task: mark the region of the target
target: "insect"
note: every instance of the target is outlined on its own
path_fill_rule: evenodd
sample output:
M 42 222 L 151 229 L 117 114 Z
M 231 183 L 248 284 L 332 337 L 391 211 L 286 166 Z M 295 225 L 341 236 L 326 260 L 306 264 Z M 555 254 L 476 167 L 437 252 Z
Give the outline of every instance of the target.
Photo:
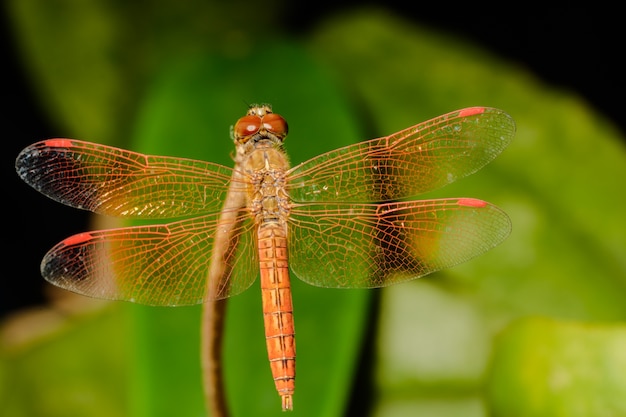
M 510 116 L 499 110 L 480 106 L 451 112 L 393 134 L 333 150 L 291 167 L 282 146 L 289 129 L 286 120 L 266 105 L 253 105 L 231 130 L 236 149 L 234 169 L 210 162 L 164 156 L 151 156 L 98 144 L 70 139 L 49 139 L 30 145 L 16 159 L 16 171 L 23 180 L 48 197 L 73 207 L 122 218 L 173 219 L 169 222 L 80 233 L 61 241 L 46 254 L 41 265 L 42 276 L 54 285 L 91 297 L 129 301 L 151 305 L 191 305 L 229 297 L 245 291 L 260 275 L 267 350 L 274 381 L 285 411 L 292 409 L 295 380 L 295 333 L 289 273 L 312 285 L 335 288 L 374 288 L 411 280 L 470 259 L 501 243 L 511 231 L 509 216 L 490 203 L 472 198 L 405 200 L 475 172 L 496 157 L 510 142 L 516 129 Z

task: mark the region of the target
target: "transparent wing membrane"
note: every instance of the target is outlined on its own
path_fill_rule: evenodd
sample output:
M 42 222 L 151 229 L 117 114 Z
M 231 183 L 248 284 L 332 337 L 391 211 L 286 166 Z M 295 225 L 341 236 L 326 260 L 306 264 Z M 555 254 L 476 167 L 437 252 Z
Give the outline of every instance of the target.
M 300 279 L 317 286 L 344 288 L 379 287 L 411 279 L 466 261 L 500 243 L 511 231 L 508 216 L 489 203 L 471 199 L 422 200 L 395 202 L 442 186 L 478 170 L 494 158 L 510 143 L 516 127 L 509 115 L 497 109 L 478 107 L 451 112 L 388 136 L 359 143 L 319 155 L 281 174 L 268 172 L 264 175 L 286 175 L 288 195 L 293 201 L 288 219 L 289 265 Z M 207 282 L 216 234 L 227 232 L 220 228 L 221 211 L 230 189 L 244 193 L 253 185 L 253 174 L 208 162 L 180 158 L 145 155 L 108 146 L 70 139 L 51 139 L 28 146 L 19 154 L 15 166 L 20 177 L 40 192 L 64 204 L 102 214 L 141 219 L 186 218 L 172 223 L 90 232 L 73 236 L 56 245 L 44 258 L 41 269 L 45 278 L 56 285 L 92 297 L 127 300 L 154 305 L 192 304 L 237 294 L 249 287 L 259 273 L 255 222 L 265 221 L 251 216 L 244 197 L 232 200 L 228 209 L 241 211 L 227 218 L 230 242 L 218 262 L 223 263 L 221 282 Z M 248 132 L 249 126 L 259 129 L 267 125 L 284 136 L 287 126 L 275 117 L 268 123 L 237 124 L 247 143 L 254 144 L 254 131 Z M 215 289 L 208 295 L 209 284 Z
M 492 160 L 505 149 L 513 138 L 515 126 L 510 116 L 500 110 L 488 108 L 471 108 L 450 113 L 416 125 L 386 137 L 370 140 L 325 153 L 293 168 L 289 175 L 289 191 L 291 198 L 298 202 L 362 202 L 387 201 L 412 197 L 443 186 L 476 171 Z
M 223 260 L 229 272 L 223 276 L 216 293 L 210 294 L 208 280 L 213 240 L 219 224 L 219 213 L 162 225 L 151 225 L 96 231 L 71 236 L 53 247 L 44 257 L 41 268 L 43 276 L 51 283 L 78 293 L 98 298 L 124 300 L 150 305 L 190 305 L 237 294 L 248 288 L 258 276 L 259 268 L 252 230 L 253 224 L 249 216 L 239 218 L 240 223 L 233 232 L 233 240 L 239 243 L 229 248 Z
M 107 215 L 130 218 L 171 218 L 216 212 L 220 210 L 230 183 L 233 170 L 222 165 L 188 159 L 146 155 L 99 144 L 67 139 L 51 139 L 30 145 L 19 154 L 16 164 L 19 177 L 42 193 L 53 199 L 69 206 Z
M 420 277 L 433 272 L 456 265 L 477 256 L 502 242 L 510 232 L 511 227 L 509 217 L 495 206 L 480 200 L 470 199 L 443 199 L 377 204 L 330 204 L 322 203 L 299 206 L 292 211 L 289 233 L 290 264 L 296 276 L 310 284 L 323 287 L 346 288 L 365 288 L 380 287 Z

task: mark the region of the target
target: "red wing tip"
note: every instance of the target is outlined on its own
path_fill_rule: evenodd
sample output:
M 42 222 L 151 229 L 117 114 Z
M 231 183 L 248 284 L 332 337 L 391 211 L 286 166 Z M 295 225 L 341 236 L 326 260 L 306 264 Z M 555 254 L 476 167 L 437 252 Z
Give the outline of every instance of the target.
M 51 139 L 44 141 L 44 144 L 48 147 L 59 147 L 68 148 L 73 146 L 72 142 L 70 139 L 58 138 L 53 138 L 55 139 Z
M 473 107 L 471 108 L 467 108 L 460 111 L 459 114 L 460 117 L 465 117 L 483 113 L 486 109 L 485 107 Z
M 471 207 L 476 207 L 481 208 L 487 206 L 488 203 L 482 200 L 471 198 L 462 198 L 457 201 L 457 205 Z
M 62 241 L 62 244 L 66 246 L 70 246 L 80 244 L 91 239 L 92 239 L 93 235 L 90 233 L 84 232 L 86 233 L 80 233 L 69 237 Z

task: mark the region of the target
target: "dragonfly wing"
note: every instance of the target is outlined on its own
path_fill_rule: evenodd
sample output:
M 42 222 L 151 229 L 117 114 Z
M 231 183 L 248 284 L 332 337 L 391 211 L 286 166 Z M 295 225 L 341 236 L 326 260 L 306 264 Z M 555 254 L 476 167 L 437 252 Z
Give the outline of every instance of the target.
M 132 218 L 172 218 L 219 211 L 229 186 L 233 169 L 217 164 L 181 158 L 145 155 L 104 145 L 69 139 L 51 139 L 33 144 L 23 150 L 17 157 L 16 170 L 22 179 L 37 190 L 55 200 L 70 206 L 102 214 Z
M 259 274 L 258 258 L 253 240 L 252 223 L 247 214 L 237 218 L 233 233 L 232 245 L 226 250 L 222 258 L 225 266 L 221 281 L 214 286 L 219 289 L 209 294 L 208 285 L 213 241 L 220 224 L 218 215 L 210 215 L 162 225 L 150 225 L 113 229 L 77 234 L 66 239 L 55 246 L 45 256 L 41 265 L 42 276 L 53 284 L 71 291 L 96 298 L 124 300 L 150 305 L 188 305 L 226 297 L 239 293 L 249 287 Z
M 322 154 L 294 167 L 289 173 L 289 192 L 292 199 L 299 202 L 347 201 L 356 202 L 389 201 L 411 197 L 443 186 L 476 171 L 492 160 L 506 148 L 514 135 L 515 127 L 512 118 L 501 110 L 491 108 L 477 107 L 456 111 L 419 124 L 389 136 L 352 145 Z
M 296 206 L 291 213 L 289 231 L 290 265 L 296 276 L 310 284 L 323 287 L 348 288 L 365 288 L 380 287 L 417 278 L 433 272 L 462 263 L 486 251 L 502 242 L 510 234 L 511 225 L 508 216 L 497 207 L 481 200 L 462 198 L 429 200 L 375 204 L 334 204 L 316 203 Z

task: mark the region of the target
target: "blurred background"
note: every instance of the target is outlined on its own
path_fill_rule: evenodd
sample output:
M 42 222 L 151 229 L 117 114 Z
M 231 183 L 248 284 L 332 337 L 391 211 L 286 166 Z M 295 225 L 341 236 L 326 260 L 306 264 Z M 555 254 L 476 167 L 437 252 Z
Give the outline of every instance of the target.
M 23 184 L 14 171 L 15 156 L 26 145 L 48 137 L 71 137 L 129 148 L 231 164 L 228 128 L 252 101 L 270 102 L 291 124 L 287 149 L 294 163 L 349 142 L 384 135 L 457 108 L 475 105 L 499 107 L 511 114 L 519 127 L 513 144 L 492 166 L 433 195 L 479 197 L 501 206 L 512 217 L 514 233 L 503 246 L 468 264 L 413 283 L 363 295 L 325 295 L 335 291 L 301 288 L 312 296 L 302 295 L 302 318 L 296 317 L 302 352 L 316 351 L 314 331 L 307 348 L 307 322 L 312 326 L 325 296 L 349 311 L 339 309 L 350 329 L 340 347 L 346 359 L 332 386 L 340 387 L 331 406 L 324 403 L 325 391 L 310 402 L 296 393 L 295 413 L 318 415 L 434 416 L 533 415 L 594 415 L 594 404 L 576 404 L 580 392 L 610 391 L 616 399 L 626 392 L 626 381 L 601 374 L 565 391 L 534 391 L 553 375 L 539 365 L 526 384 L 514 369 L 528 369 L 528 356 L 536 355 L 553 365 L 552 357 L 532 351 L 540 339 L 554 352 L 576 340 L 582 350 L 562 366 L 568 379 L 577 381 L 578 365 L 599 357 L 610 370 L 624 358 L 606 347 L 625 353 L 623 321 L 626 317 L 626 229 L 624 217 L 626 161 L 624 138 L 626 121 L 619 102 L 625 91 L 619 55 L 620 24 L 611 16 L 591 16 L 583 9 L 552 15 L 522 9 L 489 17 L 474 4 L 451 10 L 424 11 L 404 2 L 349 2 L 311 7 L 275 0 L 261 4 L 238 0 L 226 5 L 205 1 L 147 2 L 10 0 L 3 3 L 1 43 L 5 74 L 3 124 L 7 138 L 2 167 L 8 191 L 8 271 L 0 297 L 0 318 L 6 325 L 0 380 L 0 399 L 12 398 L 9 416 L 54 415 L 53 406 L 36 410 L 24 405 L 29 397 L 63 396 L 71 388 L 41 394 L 52 382 L 29 375 L 29 364 L 63 363 L 61 356 L 44 351 L 73 328 L 64 321 L 63 330 L 38 332 L 50 323 L 38 315 L 26 325 L 16 321 L 16 314 L 49 304 L 50 290 L 37 269 L 45 252 L 64 237 L 95 227 L 88 214 L 54 203 Z M 119 401 L 114 410 L 133 410 L 123 415 L 142 415 L 149 406 L 135 404 L 128 393 L 144 392 L 132 375 L 133 387 L 118 394 L 109 384 L 101 398 L 83 397 L 63 402 L 92 411 L 111 396 Z M 128 306 L 110 316 L 93 314 L 79 323 L 88 332 L 90 320 L 109 320 L 110 329 L 116 329 L 116 313 L 138 326 L 177 315 L 167 308 L 154 320 Z M 268 410 L 279 410 L 261 347 L 259 381 L 267 380 Z M 611 416 L 626 415 L 625 404 L 600 397 L 596 407 L 609 407 Z M 128 361 L 140 349 L 121 347 L 110 362 Z M 91 344 L 60 342 L 58 350 L 93 349 Z M 534 395 L 547 414 L 532 414 L 527 399 Z M 256 380 L 244 368 L 246 392 L 257 390 Z M 302 379 L 320 364 L 298 368 Z M 261 313 L 252 294 L 250 314 Z M 320 384 L 316 381 L 301 383 L 309 392 Z M 234 415 L 252 415 L 236 404 Z M 30 328 L 14 340 L 15 328 Z M 151 334 L 136 345 L 148 347 Z M 123 373 L 107 375 L 114 382 Z M 502 413 L 515 407 L 519 414 Z M 41 354 L 34 361 L 32 348 Z

